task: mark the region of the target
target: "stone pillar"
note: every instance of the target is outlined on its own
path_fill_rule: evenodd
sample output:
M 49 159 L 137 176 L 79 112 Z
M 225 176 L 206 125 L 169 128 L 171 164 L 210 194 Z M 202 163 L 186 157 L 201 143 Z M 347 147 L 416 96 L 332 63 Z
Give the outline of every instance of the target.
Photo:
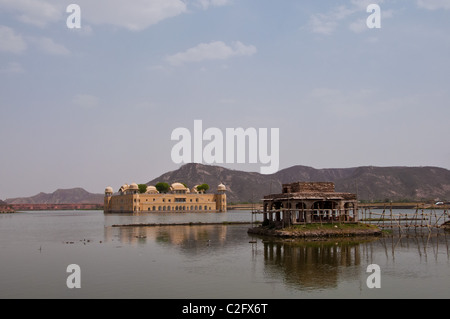
M 306 210 L 305 222 L 307 223 L 311 223 L 312 220 L 311 219 L 312 212 L 310 207 L 309 209 Z
M 345 203 L 344 201 L 340 201 L 338 206 L 339 212 L 339 221 L 345 221 L 345 210 L 344 205 L 345 207 Z
M 297 206 L 298 202 L 294 201 L 292 203 L 292 211 L 291 211 L 293 218 L 293 223 L 297 223 L 298 221 Z

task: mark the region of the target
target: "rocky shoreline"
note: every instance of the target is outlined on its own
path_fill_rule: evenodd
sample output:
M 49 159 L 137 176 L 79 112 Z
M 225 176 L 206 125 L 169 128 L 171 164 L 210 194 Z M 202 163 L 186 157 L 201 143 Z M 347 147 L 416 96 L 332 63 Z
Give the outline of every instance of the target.
M 319 225 L 314 228 L 308 227 L 307 229 L 297 228 L 293 228 L 275 229 L 262 226 L 258 227 L 249 228 L 248 233 L 250 234 L 280 238 L 321 238 L 344 237 L 356 237 L 379 236 L 383 235 L 381 229 L 363 224 L 359 224 L 359 227 L 355 227 L 349 228 L 336 225 L 330 228 L 324 228 Z

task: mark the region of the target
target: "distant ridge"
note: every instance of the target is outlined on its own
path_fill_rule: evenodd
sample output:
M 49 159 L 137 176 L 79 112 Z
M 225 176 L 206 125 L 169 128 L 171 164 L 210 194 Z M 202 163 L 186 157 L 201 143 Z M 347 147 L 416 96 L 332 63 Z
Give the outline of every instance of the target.
M 184 165 L 176 170 L 168 172 L 148 182 L 147 185 L 154 185 L 159 182 L 183 182 L 190 188 L 198 184 L 207 183 L 210 187 L 210 192 L 214 192 L 221 182 L 227 186 L 227 198 L 229 203 L 258 202 L 267 194 L 281 192 L 281 184 L 299 181 L 312 182 L 335 182 L 336 191 L 357 193 L 359 200 L 370 201 L 426 201 L 435 200 L 450 201 L 450 171 L 444 168 L 432 167 L 379 167 L 369 166 L 350 168 L 317 169 L 299 165 L 284 169 L 274 174 L 268 175 L 263 175 L 259 173 L 234 170 L 218 166 L 191 163 Z M 31 197 L 11 198 L 3 201 L 9 204 L 103 204 L 103 193 L 99 194 L 90 193 L 82 188 L 72 188 L 70 189 L 59 189 L 52 193 L 40 193 Z
M 411 201 L 446 200 L 450 199 L 450 170 L 436 167 L 377 167 L 371 166 L 347 168 L 318 169 L 299 165 L 284 169 L 272 175 L 263 175 L 259 173 L 233 170 L 221 167 L 192 163 L 184 165 L 178 169 L 164 174 L 150 181 L 146 185 L 154 185 L 158 182 L 182 182 L 191 187 L 197 184 L 206 183 L 210 185 L 211 192 L 215 190 L 218 184 L 223 183 L 227 186 L 227 198 L 229 202 L 258 202 L 267 194 L 281 192 L 281 184 L 299 181 L 312 182 L 335 182 L 336 191 L 357 193 L 360 200 L 379 201 Z
M 94 194 L 88 192 L 82 188 L 73 188 L 71 189 L 59 189 L 54 192 L 49 194 L 45 193 L 40 193 L 36 195 L 31 197 L 27 197 L 6 199 L 7 204 L 103 204 L 104 196 L 103 194 Z

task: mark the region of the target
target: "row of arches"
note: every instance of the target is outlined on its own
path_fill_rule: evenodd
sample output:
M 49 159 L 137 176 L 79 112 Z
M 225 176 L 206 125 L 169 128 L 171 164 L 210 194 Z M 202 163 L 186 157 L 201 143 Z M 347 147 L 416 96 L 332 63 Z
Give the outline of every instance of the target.
M 183 205 L 177 205 L 175 206 L 155 206 L 147 207 L 147 211 L 210 211 L 213 209 L 209 206 L 205 205 L 204 206 L 200 205 L 193 205 L 189 206 Z
M 332 222 L 353 222 L 358 220 L 358 214 L 356 202 L 352 201 L 316 200 L 298 201 L 276 200 L 264 203 L 264 209 L 265 219 L 277 221 L 283 220 L 291 224 L 303 223 Z

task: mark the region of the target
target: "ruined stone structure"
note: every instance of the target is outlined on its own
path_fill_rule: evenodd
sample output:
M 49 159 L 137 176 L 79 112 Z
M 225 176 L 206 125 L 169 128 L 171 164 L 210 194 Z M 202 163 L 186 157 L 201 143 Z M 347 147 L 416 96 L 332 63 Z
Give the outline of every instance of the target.
M 285 227 L 296 224 L 322 223 L 343 222 L 358 222 L 358 208 L 357 195 L 350 193 L 339 193 L 335 191 L 334 183 L 326 182 L 297 182 L 282 185 L 282 193 L 264 196 L 263 205 L 263 209 L 264 221 L 274 222 Z

